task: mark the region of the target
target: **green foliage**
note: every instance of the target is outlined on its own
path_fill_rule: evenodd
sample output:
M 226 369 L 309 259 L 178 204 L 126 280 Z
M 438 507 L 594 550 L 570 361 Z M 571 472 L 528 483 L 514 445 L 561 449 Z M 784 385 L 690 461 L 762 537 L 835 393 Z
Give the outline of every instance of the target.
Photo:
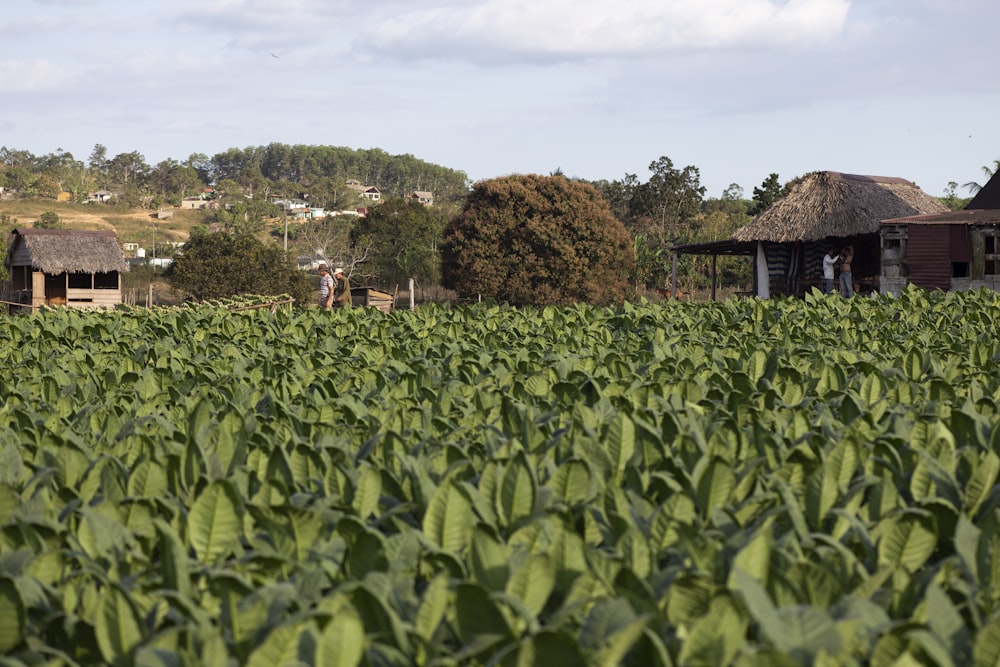
M 263 243 L 249 235 L 233 235 L 217 232 L 193 236 L 184 246 L 167 271 L 167 277 L 172 285 L 199 300 L 221 298 L 244 294 L 269 295 L 291 295 L 300 304 L 311 303 L 313 287 L 311 277 L 298 269 L 285 256 L 280 247 Z
M 634 268 L 634 251 L 628 234 L 592 186 L 557 176 L 527 175 L 481 181 L 475 185 L 461 214 L 448 224 L 442 246 L 443 284 L 466 296 L 480 295 L 515 304 L 557 304 L 575 302 L 609 303 L 622 301 L 628 292 L 628 280 Z
M 754 204 L 749 213 L 752 216 L 756 216 L 765 211 L 777 201 L 787 195 L 788 191 L 787 185 L 782 186 L 777 173 L 771 173 L 762 183 L 760 187 L 754 187 L 753 192 L 753 198 Z
M 964 209 L 967 204 L 971 201 L 971 198 L 965 198 L 958 196 L 957 192 L 958 186 L 957 182 L 949 181 L 943 196 L 937 199 L 948 208 L 953 211 Z
M 440 253 L 438 248 L 445 222 L 439 209 L 403 199 L 387 199 L 371 209 L 364 220 L 353 228 L 351 235 L 352 246 L 365 249 L 368 256 L 361 270 L 371 276 L 376 284 L 391 288 L 395 285 L 405 284 L 410 277 L 426 285 L 437 284 L 440 278 Z
M 35 316 L 0 319 L 0 365 L 16 382 L 0 383 L 0 651 L 8 664 L 487 665 L 995 665 L 1000 655 L 1000 411 L 997 407 L 1000 295 L 987 291 L 944 294 L 909 289 L 897 298 L 779 300 L 529 308 L 428 306 L 416 311 L 232 310 L 207 306 L 98 312 L 47 310 Z
M 40 214 L 38 221 L 35 222 L 34 227 L 41 229 L 57 229 L 61 227 L 59 215 L 51 211 L 47 211 Z
M 273 204 L 257 199 L 247 199 L 240 195 L 235 198 L 224 197 L 224 205 L 216 211 L 216 218 L 223 226 L 226 232 L 236 235 L 254 235 L 264 230 L 267 220 L 278 215 L 278 207 Z

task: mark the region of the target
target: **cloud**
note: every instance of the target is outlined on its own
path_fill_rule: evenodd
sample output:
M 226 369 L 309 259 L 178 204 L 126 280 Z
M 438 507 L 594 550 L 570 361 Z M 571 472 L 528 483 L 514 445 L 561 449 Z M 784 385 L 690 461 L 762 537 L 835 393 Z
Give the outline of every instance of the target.
M 78 69 L 55 64 L 46 60 L 34 59 L 32 60 L 6 60 L 0 61 L 0 81 L 4 81 L 4 91 L 8 93 L 33 93 L 51 91 L 57 91 L 75 82 L 78 77 Z
M 399 6 L 363 34 L 366 48 L 410 57 L 518 60 L 527 57 L 548 56 L 562 59 L 659 54 L 685 49 L 721 49 L 750 47 L 807 46 L 832 39 L 844 29 L 850 6 L 850 0 L 622 0 L 614 4 L 603 0 L 481 0 L 462 4 L 439 2 L 400 11 Z

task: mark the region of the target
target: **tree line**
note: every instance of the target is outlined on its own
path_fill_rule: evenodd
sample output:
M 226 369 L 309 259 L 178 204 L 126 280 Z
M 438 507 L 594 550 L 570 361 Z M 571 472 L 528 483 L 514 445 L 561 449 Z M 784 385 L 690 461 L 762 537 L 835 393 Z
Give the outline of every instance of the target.
M 0 146 L 0 187 L 21 197 L 55 199 L 63 192 L 68 192 L 72 201 L 85 201 L 88 194 L 97 190 L 107 190 L 115 193 L 117 202 L 130 207 L 156 209 L 165 206 L 178 206 L 183 198 L 197 195 L 209 187 L 236 190 L 256 201 L 268 201 L 274 197 L 307 199 L 315 205 L 326 207 L 355 207 L 359 195 L 345 184 L 351 179 L 375 186 L 387 197 L 402 197 L 415 190 L 433 191 L 437 201 L 458 203 L 468 191 L 469 179 L 464 172 L 428 163 L 409 155 L 392 155 L 381 149 L 352 149 L 343 147 L 272 144 L 265 146 L 229 149 L 211 157 L 197 152 L 182 161 L 170 158 L 150 166 L 142 154 L 136 151 L 111 156 L 104 145 L 96 144 L 85 162 L 60 149 L 50 154 L 37 156 L 27 151 Z
M 571 239 L 588 223 L 606 224 L 604 214 L 593 214 L 595 203 L 577 189 L 551 185 L 550 181 L 490 179 L 503 185 L 497 189 L 471 187 L 464 172 L 426 163 L 410 155 L 393 156 L 379 149 L 359 150 L 331 146 L 271 145 L 228 150 L 211 157 L 193 153 L 186 161 L 164 160 L 151 168 L 137 151 L 109 157 L 105 146 L 97 144 L 85 164 L 63 151 L 37 157 L 25 151 L 0 148 L 0 186 L 26 197 L 54 198 L 63 191 L 79 200 L 98 187 L 116 192 L 120 204 L 155 209 L 211 188 L 222 205 L 214 216 L 219 228 L 230 235 L 253 235 L 264 231 L 264 222 L 280 213 L 271 202 L 276 198 L 301 198 L 328 209 L 351 208 L 359 203 L 357 192 L 347 187 L 348 178 L 378 187 L 384 197 L 381 205 L 371 207 L 364 221 L 339 218 L 313 220 L 291 226 L 290 239 L 297 252 L 318 253 L 367 283 L 390 288 L 412 278 L 425 285 L 437 284 L 442 278 L 442 253 L 461 245 L 446 237 L 457 221 L 465 223 L 464 235 L 471 239 L 469 225 L 506 228 L 507 240 L 526 228 L 533 233 L 521 239 L 531 253 L 538 253 L 538 238 L 558 232 Z M 673 268 L 671 245 L 724 240 L 788 192 L 777 173 L 770 173 L 748 198 L 741 187 L 733 183 L 718 197 L 707 197 L 697 166 L 678 166 L 663 155 L 649 164 L 647 178 L 627 172 L 619 181 L 569 179 L 558 169 L 546 178 L 577 182 L 593 190 L 611 218 L 628 233 L 628 288 L 642 292 L 667 288 Z M 710 279 L 709 258 L 684 254 L 678 265 L 678 277 L 685 292 L 707 287 Z M 750 281 L 750 263 L 741 258 L 719 257 L 716 267 L 722 286 L 747 286 Z M 510 253 L 479 273 L 463 276 L 473 281 L 499 280 Z M 402 197 L 415 190 L 430 190 L 435 196 L 434 208 L 405 202 Z M 546 207 L 566 209 L 570 227 L 553 227 Z M 535 220 L 519 220 L 537 195 L 548 201 Z M 456 283 L 455 256 L 445 257 L 445 282 Z M 961 208 L 965 202 L 952 187 L 942 201 L 953 208 Z M 556 251 L 566 266 L 584 266 L 587 262 Z M 527 276 L 527 290 L 539 295 L 537 276 Z M 493 210 L 483 215 L 481 198 L 491 199 Z M 570 280 L 564 270 L 552 279 Z M 617 247 L 622 239 L 616 235 L 611 242 Z M 468 214 L 471 205 L 479 207 L 474 215 Z

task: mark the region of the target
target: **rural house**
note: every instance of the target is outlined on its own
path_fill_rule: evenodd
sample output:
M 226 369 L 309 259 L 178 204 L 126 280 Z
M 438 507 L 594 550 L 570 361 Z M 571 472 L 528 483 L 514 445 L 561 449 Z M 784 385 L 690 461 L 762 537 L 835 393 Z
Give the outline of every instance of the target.
M 432 206 L 434 201 L 434 196 L 432 192 L 415 190 L 406 197 L 407 201 L 417 202 L 428 206 Z
M 888 219 L 882 222 L 882 268 L 881 281 L 884 291 L 897 294 L 910 283 L 923 288 L 957 291 L 984 287 L 1000 291 L 1000 178 L 995 174 L 963 210 Z
M 946 212 L 947 208 L 935 198 L 925 193 L 912 182 L 901 178 L 847 174 L 829 171 L 809 173 L 792 183 L 788 194 L 735 233 L 734 240 L 754 244 L 756 295 L 765 298 L 771 295 L 791 294 L 801 296 L 811 288 L 822 286 L 822 257 L 829 248 L 842 249 L 850 244 L 854 249 L 853 274 L 856 292 L 863 293 L 878 290 L 881 271 L 881 224 L 883 220 L 919 215 L 931 215 Z
M 87 231 L 29 229 L 13 229 L 9 243 L 5 264 L 9 274 L 5 300 L 10 304 L 17 304 L 35 311 L 40 307 L 61 305 L 74 308 L 112 308 L 122 300 L 121 275 L 129 269 L 114 231 Z
M 114 193 L 107 190 L 98 190 L 88 194 L 86 201 L 88 203 L 109 203 L 114 197 Z
M 381 197 L 381 193 L 377 187 L 364 185 L 355 179 L 346 180 L 346 186 L 350 189 L 354 191 L 360 196 L 371 201 L 379 201 Z

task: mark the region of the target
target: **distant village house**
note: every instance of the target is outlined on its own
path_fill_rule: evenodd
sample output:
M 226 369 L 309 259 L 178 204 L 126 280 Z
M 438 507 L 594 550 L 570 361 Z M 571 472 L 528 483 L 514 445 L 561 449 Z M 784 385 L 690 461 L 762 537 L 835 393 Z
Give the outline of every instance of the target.
M 107 190 L 98 190 L 88 194 L 86 201 L 88 203 L 109 203 L 114 198 L 114 194 Z
M 345 181 L 348 188 L 356 192 L 362 197 L 371 201 L 376 202 L 380 200 L 381 194 L 378 188 L 374 186 L 363 185 L 356 178 Z
M 405 198 L 409 201 L 414 201 L 428 206 L 432 206 L 434 201 L 434 197 L 432 192 L 415 190 Z

